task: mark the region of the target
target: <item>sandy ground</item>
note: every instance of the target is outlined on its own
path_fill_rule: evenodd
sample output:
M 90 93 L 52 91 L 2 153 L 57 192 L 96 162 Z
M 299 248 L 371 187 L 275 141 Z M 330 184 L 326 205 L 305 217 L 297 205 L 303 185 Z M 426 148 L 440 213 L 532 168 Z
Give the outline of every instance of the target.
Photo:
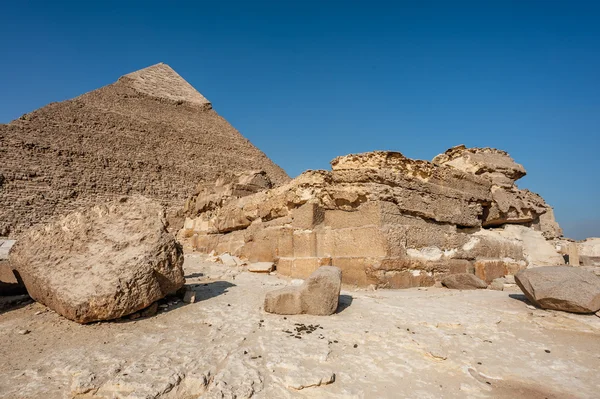
M 529 306 L 519 292 L 477 291 L 455 291 L 435 288 L 399 290 L 343 290 L 339 312 L 328 317 L 271 315 L 262 310 L 263 293 L 292 282 L 272 275 L 252 274 L 242 269 L 206 262 L 201 255 L 187 254 L 185 265 L 187 282 L 197 293 L 197 302 L 192 304 L 165 300 L 159 313 L 154 317 L 80 325 L 65 319 L 35 302 L 0 313 L 0 398 L 219 398 L 284 398 L 288 397 L 351 398 L 466 398 L 591 398 L 600 396 L 598 373 L 600 367 L 600 318 L 540 310 Z

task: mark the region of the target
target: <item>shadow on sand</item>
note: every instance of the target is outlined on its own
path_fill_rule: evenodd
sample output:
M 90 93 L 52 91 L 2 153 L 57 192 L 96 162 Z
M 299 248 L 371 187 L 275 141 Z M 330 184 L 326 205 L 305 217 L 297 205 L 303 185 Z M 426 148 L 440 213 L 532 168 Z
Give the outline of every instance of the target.
M 0 296 L 0 314 L 10 311 L 22 308 L 34 302 L 26 293 L 21 295 Z
M 527 305 L 529 305 L 537 307 L 537 306 L 528 300 L 528 298 L 523 294 L 509 294 L 510 299 L 514 299 L 522 302 L 526 304 Z
M 237 286 L 236 285 L 227 281 L 214 281 L 214 282 L 199 284 L 192 284 L 186 285 L 187 288 L 193 290 L 196 295 L 196 302 L 200 302 L 223 294 L 227 292 L 229 288 Z
M 204 283 L 185 284 L 181 291 L 191 290 L 195 292 L 195 303 L 203 301 L 223 294 L 227 292 L 227 289 L 236 285 L 226 281 L 214 281 L 216 282 Z M 190 303 L 183 302 L 181 295 L 170 295 L 157 301 L 158 309 L 157 308 L 158 313 L 167 313 L 192 304 Z M 139 314 L 139 316 L 130 317 L 131 315 L 125 316 L 119 319 L 115 320 L 115 322 L 126 323 L 137 320 L 153 317 L 156 314 L 151 314 L 147 316 L 144 315 L 145 308 L 133 314 Z
M 342 312 L 351 305 L 353 301 L 353 297 L 350 295 L 343 294 L 339 296 L 339 300 L 338 305 L 336 312 L 338 314 Z
M 196 278 L 203 277 L 204 275 L 204 273 L 196 272 L 197 273 L 193 273 L 183 276 L 187 279 L 190 278 Z

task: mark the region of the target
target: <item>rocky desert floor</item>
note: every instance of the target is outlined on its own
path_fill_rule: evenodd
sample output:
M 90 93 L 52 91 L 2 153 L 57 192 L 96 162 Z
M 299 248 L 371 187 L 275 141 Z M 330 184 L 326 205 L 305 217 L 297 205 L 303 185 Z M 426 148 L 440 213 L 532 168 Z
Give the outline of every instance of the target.
M 339 310 L 332 316 L 282 316 L 265 313 L 261 308 L 267 291 L 296 282 L 273 275 L 257 274 L 211 262 L 199 254 L 187 254 L 184 266 L 188 285 L 196 292 L 196 303 L 186 304 L 173 297 L 162 301 L 157 315 L 150 317 L 80 325 L 62 317 L 39 304 L 32 302 L 1 312 L 0 320 L 0 398 L 245 398 L 326 397 L 347 398 L 438 398 L 442 397 L 499 398 L 593 398 L 600 394 L 597 371 L 600 367 L 600 318 L 594 315 L 578 315 L 537 309 L 529 305 L 518 289 L 512 292 L 487 290 L 459 291 L 438 288 L 366 291 L 343 288 Z

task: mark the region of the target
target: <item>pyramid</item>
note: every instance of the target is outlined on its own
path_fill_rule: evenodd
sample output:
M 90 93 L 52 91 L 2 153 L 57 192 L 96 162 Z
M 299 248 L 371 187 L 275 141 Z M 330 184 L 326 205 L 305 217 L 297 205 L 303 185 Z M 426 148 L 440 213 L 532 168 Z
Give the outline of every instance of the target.
M 0 125 L 0 236 L 15 236 L 25 228 L 59 214 L 87 205 L 125 195 L 141 194 L 159 201 L 172 210 L 180 207 L 199 181 L 213 181 L 222 176 L 262 169 L 276 185 L 290 180 L 286 173 L 214 111 L 209 101 L 166 64 L 160 63 L 124 76 L 114 83 L 64 102 L 52 103 L 7 124 Z

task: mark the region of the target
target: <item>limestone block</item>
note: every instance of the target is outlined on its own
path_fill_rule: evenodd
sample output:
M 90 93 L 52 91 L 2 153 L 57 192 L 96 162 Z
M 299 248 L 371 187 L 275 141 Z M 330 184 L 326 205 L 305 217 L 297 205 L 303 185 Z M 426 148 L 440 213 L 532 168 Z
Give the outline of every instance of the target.
M 279 256 L 289 254 L 290 247 L 289 243 L 291 239 L 292 230 L 288 227 L 283 227 L 277 226 L 261 229 L 253 233 L 251 237 L 246 237 L 247 241 L 240 251 L 241 256 L 245 257 L 251 262 L 275 262 Z
M 278 274 L 286 276 L 292 276 L 293 260 L 293 258 L 288 258 L 280 257 L 277 261 L 276 265 L 276 269 L 278 273 Z
M 351 210 L 332 209 L 324 211 L 324 225 L 331 228 L 336 229 L 354 227 L 359 227 L 373 225 L 381 226 L 381 211 L 379 202 L 372 201 L 364 203 L 358 207 Z
M 292 264 L 291 272 L 290 276 L 294 278 L 298 278 L 303 279 L 307 278 L 309 275 L 322 266 L 326 266 L 331 265 L 331 258 L 326 257 L 322 258 L 313 257 L 309 258 L 294 258 Z
M 355 285 L 365 287 L 374 284 L 378 284 L 378 280 L 372 276 L 367 274 L 367 269 L 373 267 L 378 261 L 377 259 L 360 257 L 337 257 L 331 259 L 331 264 L 341 269 L 342 271 L 342 281 L 344 284 Z
M 270 313 L 283 314 L 300 314 L 323 315 L 331 315 L 337 310 L 342 281 L 342 273 L 340 269 L 332 266 L 324 266 L 313 272 L 305 281 L 301 286 L 293 287 L 288 287 L 267 293 L 264 304 L 264 310 Z
M 387 239 L 382 230 L 375 226 L 362 227 L 342 229 L 323 229 L 317 231 L 317 255 L 331 257 L 348 257 L 352 256 L 361 257 L 369 257 L 386 256 L 388 252 Z
M 260 273 L 267 273 L 271 272 L 274 268 L 274 263 L 272 262 L 257 262 L 255 263 L 250 263 L 248 266 L 248 270 L 249 272 Z
M 291 213 L 292 219 L 292 226 L 299 229 L 312 229 L 316 226 L 323 222 L 324 216 L 324 210 L 315 203 L 306 203 L 298 207 L 293 209 Z
M 379 282 L 379 286 L 387 288 L 398 289 L 417 287 L 425 287 L 434 285 L 435 281 L 431 272 L 427 272 L 422 270 L 406 270 L 402 271 L 388 271 L 377 273 Z
M 306 230 L 297 230 L 293 232 L 293 251 L 294 257 L 317 257 L 317 235 L 314 231 Z
M 507 275 L 513 275 L 525 268 L 524 263 L 512 262 L 508 262 L 501 260 L 479 260 L 474 262 L 475 275 L 490 284 L 495 279 L 503 277 Z

